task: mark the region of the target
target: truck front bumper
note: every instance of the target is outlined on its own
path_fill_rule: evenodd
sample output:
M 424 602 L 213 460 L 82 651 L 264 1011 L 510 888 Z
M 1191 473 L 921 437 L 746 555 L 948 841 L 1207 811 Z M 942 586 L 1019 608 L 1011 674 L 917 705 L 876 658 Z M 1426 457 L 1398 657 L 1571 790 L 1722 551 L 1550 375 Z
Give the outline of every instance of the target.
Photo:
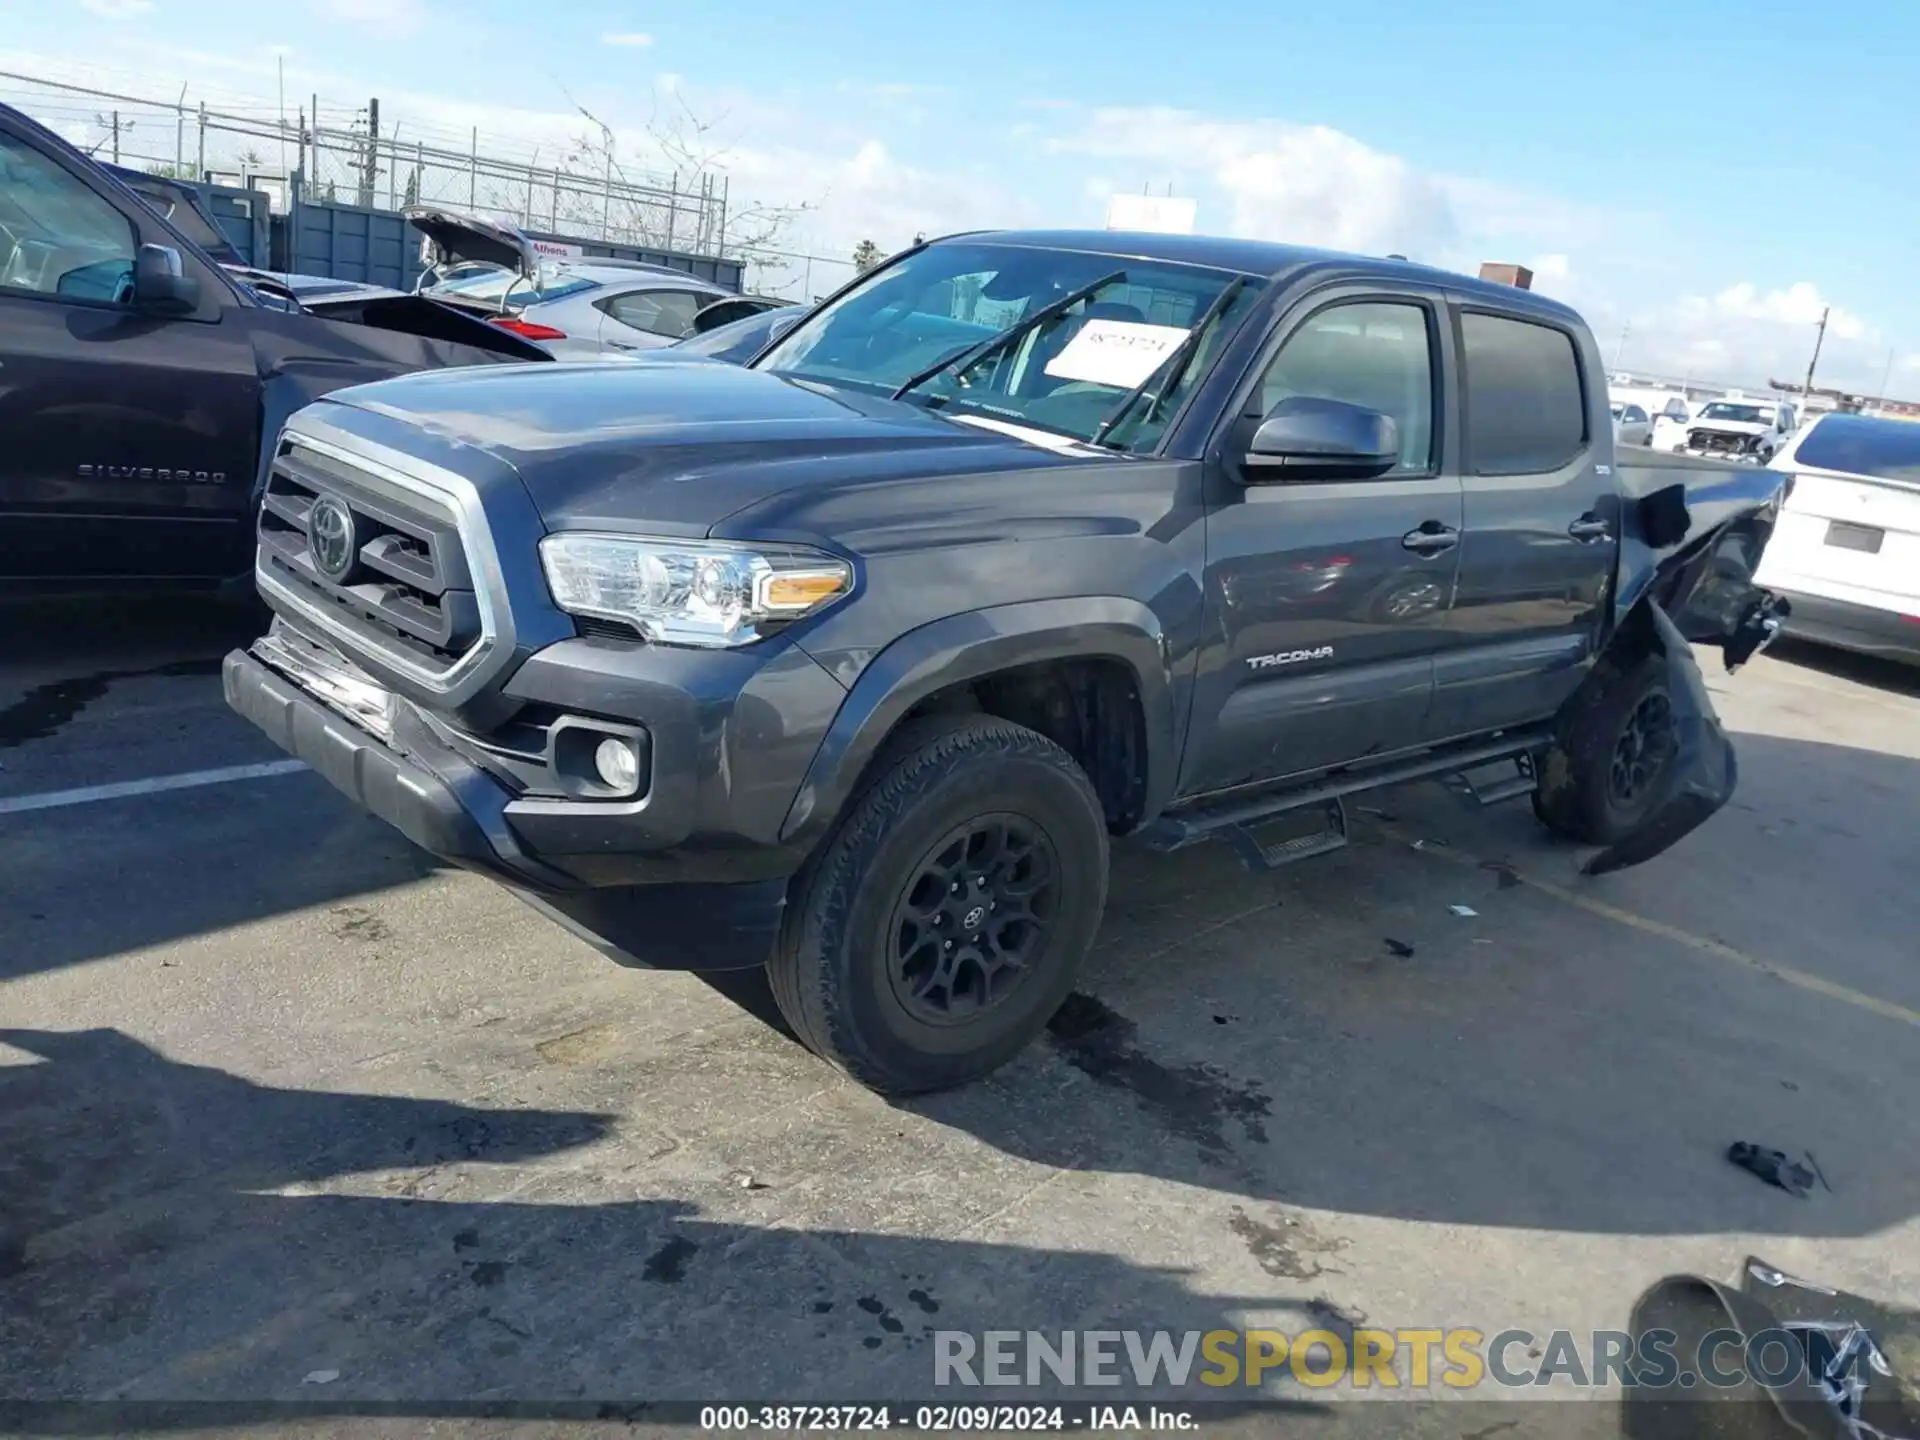
M 764 963 L 779 926 L 787 889 L 787 865 L 765 853 L 740 856 L 741 878 L 726 878 L 727 865 L 706 860 L 692 881 L 682 857 L 633 850 L 631 814 L 620 807 L 544 800 L 528 807 L 495 778 L 443 742 L 405 701 L 394 706 L 392 745 L 345 718 L 254 654 L 236 649 L 223 662 L 223 686 L 227 702 L 290 755 L 306 763 L 344 795 L 444 861 L 490 876 L 618 962 L 652 969 L 745 969 Z

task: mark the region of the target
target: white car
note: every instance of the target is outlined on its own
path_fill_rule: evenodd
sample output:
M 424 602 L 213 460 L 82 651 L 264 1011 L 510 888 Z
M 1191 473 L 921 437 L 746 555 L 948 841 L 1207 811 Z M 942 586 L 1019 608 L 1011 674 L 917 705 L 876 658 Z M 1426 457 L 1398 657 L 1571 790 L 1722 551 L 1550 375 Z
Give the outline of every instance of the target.
M 1647 446 L 1651 444 L 1652 432 L 1652 421 L 1646 410 L 1636 403 L 1615 401 L 1611 405 L 1615 445 Z
M 1784 402 L 1730 397 L 1706 402 L 1688 422 L 1680 449 L 1681 453 L 1769 464 L 1786 446 L 1797 430 L 1795 407 Z
M 1789 474 L 1787 497 L 1755 580 L 1785 597 L 1792 607 L 1785 633 L 1851 651 L 1888 656 L 1920 665 L 1920 423 L 1834 412 L 1819 417 L 1799 432 L 1771 463 Z

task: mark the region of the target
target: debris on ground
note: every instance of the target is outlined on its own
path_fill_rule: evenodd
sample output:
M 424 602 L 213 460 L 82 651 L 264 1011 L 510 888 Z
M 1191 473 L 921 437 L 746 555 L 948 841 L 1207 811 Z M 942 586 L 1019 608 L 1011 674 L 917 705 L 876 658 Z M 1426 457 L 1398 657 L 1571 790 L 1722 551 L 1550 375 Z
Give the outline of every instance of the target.
M 1803 1152 L 1806 1159 L 1823 1187 L 1829 1193 L 1833 1193 L 1833 1189 L 1823 1171 L 1815 1155 L 1810 1149 Z
M 1381 808 L 1366 806 L 1354 806 L 1355 810 L 1360 813 L 1372 816 L 1386 823 L 1396 823 L 1399 818 L 1397 814 Z
M 1339 1302 L 1326 1295 L 1317 1295 L 1309 1303 L 1308 1309 L 1323 1321 L 1329 1321 L 1352 1329 L 1366 1324 L 1368 1320 L 1367 1312 L 1356 1306 Z
M 1747 1142 L 1734 1142 L 1727 1151 L 1727 1160 L 1766 1182 L 1799 1198 L 1808 1197 L 1818 1173 L 1815 1169 L 1790 1158 L 1782 1151 L 1769 1149 Z
M 308 1372 L 303 1379 L 303 1384 L 315 1384 L 322 1385 L 331 1383 L 340 1378 L 341 1371 L 334 1369 L 320 1369 Z
M 1455 903 L 1449 906 L 1450 912 L 1457 917 L 1464 918 L 1477 918 L 1478 912 L 1470 906 Z
M 1398 958 L 1411 958 L 1415 953 L 1415 947 L 1399 940 L 1389 937 L 1384 937 L 1384 942 L 1390 954 Z
M 731 1178 L 733 1184 L 742 1190 L 755 1191 L 770 1188 L 767 1184 L 757 1179 L 749 1173 L 743 1172 L 736 1172 Z
M 1480 869 L 1494 873 L 1497 878 L 1497 888 L 1502 890 L 1515 888 L 1522 884 L 1522 879 L 1516 870 L 1505 860 L 1489 860 L 1481 863 Z

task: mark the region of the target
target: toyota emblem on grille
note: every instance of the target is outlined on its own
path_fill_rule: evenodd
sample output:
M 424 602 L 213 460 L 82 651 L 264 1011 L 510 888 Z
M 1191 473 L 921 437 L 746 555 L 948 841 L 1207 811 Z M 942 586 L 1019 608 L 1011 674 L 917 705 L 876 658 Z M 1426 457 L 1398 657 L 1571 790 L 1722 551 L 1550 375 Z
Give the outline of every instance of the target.
M 313 503 L 308 515 L 307 532 L 309 553 L 317 569 L 328 578 L 337 582 L 343 580 L 353 568 L 359 546 L 353 514 L 344 502 L 332 495 L 321 495 Z

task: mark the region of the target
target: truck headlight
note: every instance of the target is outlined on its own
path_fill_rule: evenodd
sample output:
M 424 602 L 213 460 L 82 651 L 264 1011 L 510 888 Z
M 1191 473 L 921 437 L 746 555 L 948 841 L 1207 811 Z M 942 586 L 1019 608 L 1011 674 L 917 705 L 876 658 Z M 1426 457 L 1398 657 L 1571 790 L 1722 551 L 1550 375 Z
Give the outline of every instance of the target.
M 545 576 L 555 603 L 568 614 L 630 624 L 649 642 L 720 649 L 754 642 L 772 628 L 825 608 L 852 590 L 853 571 L 845 561 L 819 552 L 791 546 L 758 546 L 580 533 L 544 537 L 539 546 Z

